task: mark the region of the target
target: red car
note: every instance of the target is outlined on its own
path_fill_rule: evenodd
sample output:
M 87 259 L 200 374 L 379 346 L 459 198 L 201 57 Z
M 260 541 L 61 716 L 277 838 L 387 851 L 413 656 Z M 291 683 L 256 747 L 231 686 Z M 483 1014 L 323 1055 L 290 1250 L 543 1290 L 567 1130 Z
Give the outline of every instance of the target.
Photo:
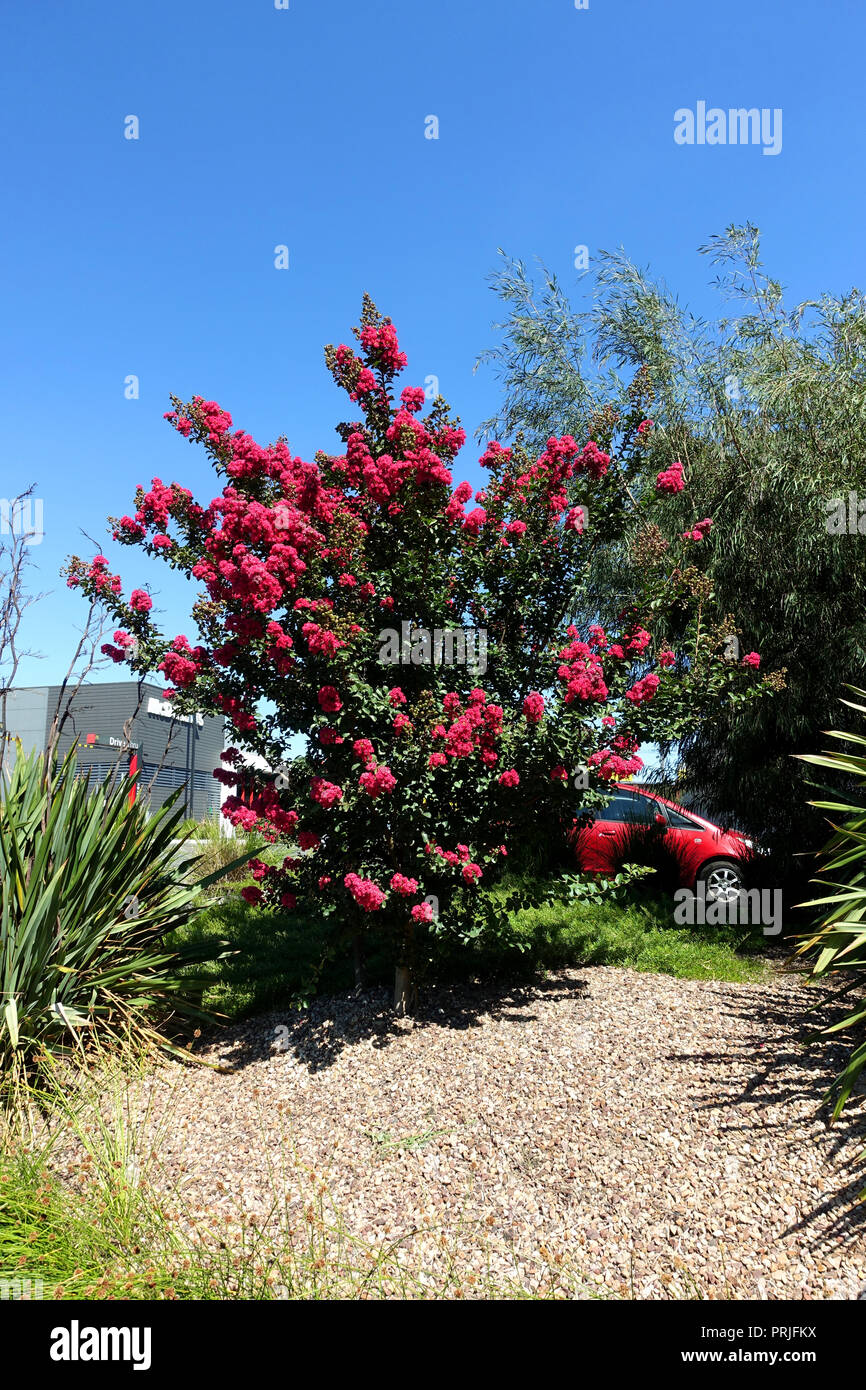
M 699 880 L 705 883 L 706 901 L 730 901 L 745 885 L 745 865 L 754 853 L 753 842 L 736 832 L 723 830 L 705 818 L 657 795 L 632 786 L 615 784 L 614 796 L 591 823 L 582 825 L 576 821 L 572 840 L 582 872 L 612 874 L 634 853 L 644 833 L 651 831 L 661 835 L 665 848 L 671 850 L 680 866 L 680 886 L 694 890 Z

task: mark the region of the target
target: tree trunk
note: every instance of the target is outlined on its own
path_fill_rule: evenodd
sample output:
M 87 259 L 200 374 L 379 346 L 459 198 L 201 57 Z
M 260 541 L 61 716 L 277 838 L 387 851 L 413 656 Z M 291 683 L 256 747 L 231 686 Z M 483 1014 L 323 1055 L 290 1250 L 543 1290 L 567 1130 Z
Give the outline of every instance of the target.
M 414 1002 L 415 992 L 412 976 L 411 962 L 414 924 L 410 918 L 404 929 L 400 959 L 395 969 L 394 1010 L 398 1016 L 405 1016 L 411 1012 Z
M 395 1013 L 401 1017 L 407 1015 L 411 1009 L 411 1000 L 412 988 L 410 967 L 406 964 L 398 964 L 395 969 L 394 1006 Z
M 363 952 L 360 935 L 357 933 L 353 935 L 353 950 L 354 972 L 355 987 L 359 990 L 363 989 L 365 981 L 365 976 Z

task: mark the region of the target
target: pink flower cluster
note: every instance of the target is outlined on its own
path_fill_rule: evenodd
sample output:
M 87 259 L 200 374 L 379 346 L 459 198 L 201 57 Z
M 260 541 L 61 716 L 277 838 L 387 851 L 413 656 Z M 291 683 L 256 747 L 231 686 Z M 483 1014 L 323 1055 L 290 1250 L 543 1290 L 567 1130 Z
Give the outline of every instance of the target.
M 232 418 L 230 414 L 222 409 L 215 401 L 205 401 L 200 397 L 193 397 L 193 403 L 200 418 L 202 428 L 209 442 L 214 445 L 219 444 L 222 438 L 232 427 Z
M 707 518 L 697 523 L 694 528 L 683 533 L 682 539 L 699 542 L 705 538 L 713 524 L 712 519 Z
M 96 594 L 103 594 L 106 590 L 115 595 L 119 595 L 122 587 L 120 577 L 116 575 L 112 576 L 108 571 L 108 559 L 102 555 L 96 555 L 83 575 L 79 572 L 70 573 L 67 579 L 67 587 L 74 588 L 88 580 Z
M 626 644 L 625 650 L 638 655 L 642 654 L 647 650 L 651 643 L 651 635 L 645 628 L 637 627 L 631 634 Z
M 426 852 L 442 859 L 451 867 L 460 867 L 461 875 L 465 882 L 470 884 L 483 876 L 481 867 L 471 859 L 471 850 L 467 845 L 458 844 L 455 850 L 446 850 L 431 841 L 426 848 Z
M 587 703 L 606 701 L 609 693 L 605 680 L 600 656 L 590 645 L 580 640 L 574 627 L 569 627 L 568 633 L 576 638 L 558 653 L 560 664 L 557 669 L 557 677 L 566 684 L 564 703 L 571 704 L 578 700 Z M 595 629 L 603 637 L 602 629 Z
M 170 649 L 166 651 L 157 669 L 163 672 L 168 680 L 181 689 L 194 685 L 207 661 L 208 653 L 204 647 L 191 648 L 187 638 L 181 635 L 175 638 Z
M 543 717 L 545 709 L 545 704 L 543 695 L 538 692 L 532 692 L 524 698 L 522 708 L 524 716 L 528 724 L 538 724 Z
M 395 873 L 390 880 L 390 886 L 393 891 L 403 896 L 411 896 L 417 893 L 419 888 L 419 881 L 399 873 Z
M 386 899 L 386 893 L 371 880 L 359 877 L 356 873 L 351 872 L 346 874 L 343 881 L 358 904 L 366 911 L 377 911 L 382 907 Z
M 426 394 L 424 388 L 416 387 L 405 387 L 401 393 L 401 401 L 405 409 L 409 412 L 414 414 L 421 410 L 426 400 Z
M 346 642 L 338 638 L 336 634 L 314 622 L 308 621 L 302 625 L 301 631 L 305 638 L 310 652 L 321 655 L 328 659 L 332 659 L 339 649 L 346 646 Z
M 656 492 L 674 494 L 681 492 L 685 486 L 683 474 L 683 464 L 678 460 L 669 466 L 669 468 L 658 473 L 656 481 Z
M 637 682 L 631 689 L 625 692 L 625 698 L 635 705 L 651 701 L 654 697 L 659 684 L 659 678 L 655 673 L 650 673 Z
M 456 692 L 450 692 L 442 699 L 445 714 L 454 716 L 450 725 L 436 724 L 431 732 L 433 738 L 445 740 L 444 751 L 435 751 L 428 762 L 431 767 L 444 766 L 448 758 L 468 758 L 478 751 L 484 765 L 493 766 L 498 760 L 497 744 L 502 732 L 504 716 L 502 707 L 487 702 L 486 693 L 476 687 L 471 693 L 465 710 L 461 711 L 461 702 Z
M 386 321 L 378 327 L 367 325 L 361 329 L 360 342 L 366 353 L 389 374 L 396 374 L 407 366 L 407 355 L 399 349 L 397 334 L 394 325 Z
M 384 793 L 391 793 L 397 785 L 396 779 L 386 765 L 382 764 L 361 774 L 358 785 L 374 800 Z
M 463 522 L 463 530 L 472 536 L 478 536 L 482 528 L 487 523 L 487 512 L 483 507 L 477 506 L 470 512 L 466 516 Z
M 110 657 L 116 663 L 123 661 L 129 652 L 134 652 L 137 645 L 137 639 L 131 634 L 123 630 L 117 630 L 112 637 L 115 645 L 104 643 L 101 647 L 102 654 Z
M 461 484 L 452 497 L 446 509 L 447 519 L 461 524 L 465 534 L 477 536 L 483 526 L 501 533 L 501 545 L 508 546 L 512 538 L 526 533 L 526 522 L 513 513 L 528 505 L 530 488 L 535 490 L 546 507 L 549 523 L 552 527 L 565 515 L 565 531 L 581 533 L 586 525 L 586 507 L 569 505 L 568 482 L 583 473 L 597 480 L 607 472 L 611 459 L 591 440 L 582 449 L 571 435 L 552 437 L 535 463 L 515 477 L 502 470 L 511 463 L 512 452 L 495 441 L 490 441 L 480 461 L 481 466 L 490 470 L 494 478 L 489 487 L 476 494 L 476 501 L 485 503 L 465 517 L 462 506 L 471 496 L 470 484 Z M 559 540 L 553 532 L 544 543 L 559 544 Z M 509 520 L 497 519 L 504 512 L 512 514 Z
M 642 769 L 644 764 L 637 752 L 637 741 L 625 735 L 613 740 L 611 746 L 601 749 L 590 755 L 587 761 L 589 766 L 595 768 L 600 778 L 606 782 L 632 776 Z
M 313 777 L 310 784 L 310 793 L 311 799 L 324 808 L 328 808 L 335 804 L 343 798 L 343 792 L 340 787 L 319 777 Z
M 258 829 L 268 838 L 273 839 L 276 833 L 288 836 L 295 835 L 299 820 L 298 814 L 294 809 L 286 810 L 280 803 L 279 793 L 273 783 L 268 783 L 248 802 L 243 802 L 236 796 L 228 797 L 223 805 L 222 814 L 232 824 L 245 830 Z
M 221 693 L 214 695 L 214 703 L 227 715 L 238 732 L 249 732 L 256 728 L 256 717 L 251 711 L 244 708 L 240 700 L 236 697 Z

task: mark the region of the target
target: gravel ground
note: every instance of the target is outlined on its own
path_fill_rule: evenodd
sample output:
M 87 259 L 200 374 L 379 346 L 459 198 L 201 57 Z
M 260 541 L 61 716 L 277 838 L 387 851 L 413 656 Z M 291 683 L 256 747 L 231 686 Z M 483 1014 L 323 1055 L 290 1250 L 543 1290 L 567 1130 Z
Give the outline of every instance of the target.
M 791 975 L 754 985 L 687 981 L 614 967 L 561 971 L 539 986 L 496 989 L 481 985 L 429 990 L 416 1020 L 392 1019 L 384 992 L 316 1001 L 304 1015 L 269 1014 L 236 1026 L 201 1046 L 201 1055 L 222 1069 L 169 1064 L 147 1083 L 151 1105 L 173 1117 L 162 1147 L 166 1183 L 177 1183 L 198 1212 L 268 1212 L 278 1185 L 294 1192 L 303 1168 L 313 1170 L 351 1231 L 378 1244 L 437 1225 L 462 1230 L 460 1275 L 473 1268 L 515 1275 L 529 1286 L 541 1263 L 562 1261 L 584 1280 L 584 1291 L 653 1299 L 666 1297 L 851 1299 L 866 1295 L 866 1229 L 854 1199 L 866 1176 L 853 1162 L 866 1142 L 862 1099 L 830 1131 L 815 1109 L 843 1053 L 834 1046 L 803 1047 L 804 985 Z M 808 990 L 808 1001 L 824 1000 L 809 1026 L 831 1016 L 832 996 Z M 274 1178 L 289 1150 L 292 1171 Z

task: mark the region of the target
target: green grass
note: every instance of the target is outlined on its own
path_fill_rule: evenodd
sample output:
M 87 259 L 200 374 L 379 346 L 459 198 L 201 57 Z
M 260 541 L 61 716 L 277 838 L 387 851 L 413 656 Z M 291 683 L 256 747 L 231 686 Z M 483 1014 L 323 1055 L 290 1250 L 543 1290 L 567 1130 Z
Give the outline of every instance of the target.
M 21 1153 L 0 1162 L 0 1279 L 14 1287 L 27 1280 L 33 1297 L 87 1299 L 119 1298 L 154 1299 L 170 1296 L 192 1297 L 201 1296 L 196 1281 L 190 1281 L 181 1256 L 173 1259 L 168 1231 L 163 1231 L 156 1208 L 146 1218 L 140 1204 L 134 1221 L 120 1224 L 106 1206 L 101 1211 L 93 1191 L 79 1194 L 67 1188 L 36 1159 Z
M 449 937 L 429 937 L 421 943 L 420 978 L 457 981 L 462 977 L 530 976 L 539 971 L 601 964 L 669 974 L 681 978 L 739 982 L 765 979 L 771 967 L 765 957 L 766 939 L 747 928 L 678 928 L 672 922 L 669 902 L 640 898 L 622 903 L 556 903 L 519 912 L 509 919 L 510 939 L 482 940 L 467 946 Z M 234 891 L 183 928 L 178 939 L 213 944 L 225 940 L 232 953 L 195 969 L 209 980 L 201 1001 L 205 1009 L 235 1019 L 266 1011 L 305 991 L 327 952 L 332 930 L 323 921 L 297 914 L 272 914 L 249 906 Z M 323 966 L 317 992 L 336 993 L 353 987 L 352 963 L 341 953 Z M 367 956 L 367 977 L 369 984 L 388 984 L 393 968 L 385 948 Z M 506 891 L 504 887 L 492 890 L 495 896 Z
M 519 937 L 529 944 L 531 954 L 538 963 L 552 969 L 575 965 L 603 964 L 661 973 L 687 979 L 710 979 L 740 982 L 765 978 L 768 972 L 763 938 L 744 928 L 683 928 L 672 925 L 669 908 L 652 900 L 644 905 L 591 904 L 553 905 L 525 911 L 516 915 L 515 926 Z

